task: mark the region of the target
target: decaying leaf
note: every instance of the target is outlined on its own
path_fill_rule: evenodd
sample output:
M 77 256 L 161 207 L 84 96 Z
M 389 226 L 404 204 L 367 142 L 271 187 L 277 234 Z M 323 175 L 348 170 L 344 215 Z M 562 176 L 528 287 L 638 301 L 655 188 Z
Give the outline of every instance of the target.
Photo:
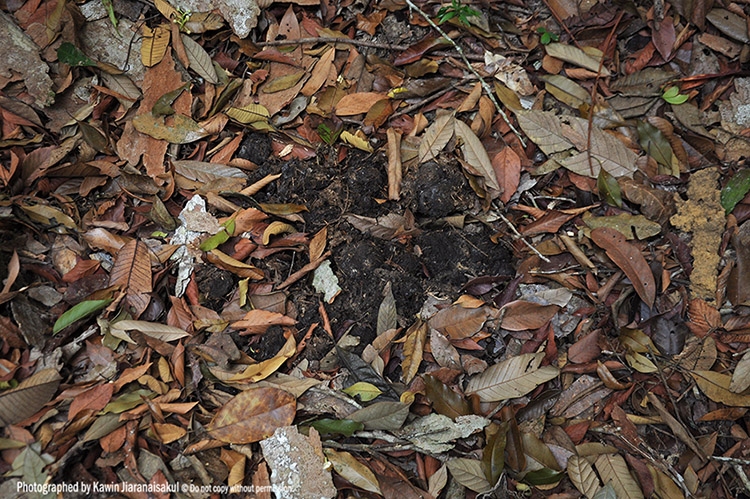
M 288 426 L 293 421 L 296 410 L 296 402 L 292 394 L 284 390 L 273 388 L 253 388 L 241 392 L 220 408 L 207 427 L 209 434 L 214 438 L 227 443 L 244 444 L 256 442 L 270 437 L 277 428 Z

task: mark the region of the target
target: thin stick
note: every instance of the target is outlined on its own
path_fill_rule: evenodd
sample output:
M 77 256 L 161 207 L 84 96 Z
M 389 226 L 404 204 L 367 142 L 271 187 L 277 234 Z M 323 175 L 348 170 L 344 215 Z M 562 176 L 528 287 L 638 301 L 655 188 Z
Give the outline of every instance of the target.
M 518 231 L 512 223 L 502 213 L 498 213 L 499 216 L 506 224 L 514 234 L 518 238 L 532 251 L 542 260 L 547 263 L 550 263 L 550 261 L 547 257 L 542 254 L 527 241 L 525 239 Z
M 409 46 L 395 45 L 363 40 L 356 40 L 348 38 L 330 37 L 309 37 L 305 38 L 282 40 L 278 40 L 263 42 L 255 42 L 254 44 L 258 46 L 276 46 L 324 43 L 341 43 L 350 45 L 401 51 L 409 50 Z
M 459 54 L 467 67 L 479 80 L 484 90 L 494 105 L 497 110 L 511 130 L 516 136 L 525 148 L 527 143 L 520 133 L 510 121 L 507 115 L 501 107 L 494 94 L 492 89 L 489 85 L 476 70 L 471 64 L 461 47 L 452 39 L 419 7 L 410 0 L 406 0 L 407 5 L 413 10 L 420 14 L 428 23 L 435 30 L 445 39 L 450 43 Z

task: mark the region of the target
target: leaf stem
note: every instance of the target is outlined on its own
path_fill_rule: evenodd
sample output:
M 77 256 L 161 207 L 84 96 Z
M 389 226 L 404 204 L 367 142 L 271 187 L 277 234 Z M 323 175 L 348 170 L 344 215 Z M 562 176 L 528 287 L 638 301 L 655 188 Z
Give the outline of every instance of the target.
M 527 143 L 520 133 L 510 121 L 508 116 L 501 107 L 494 94 L 492 89 L 488 84 L 470 63 L 463 50 L 454 40 L 449 37 L 447 33 L 438 25 L 419 7 L 410 0 L 405 0 L 410 9 L 420 14 L 428 23 L 435 30 L 445 39 L 451 44 L 458 53 L 469 70 L 477 77 L 486 93 L 503 119 L 525 148 Z

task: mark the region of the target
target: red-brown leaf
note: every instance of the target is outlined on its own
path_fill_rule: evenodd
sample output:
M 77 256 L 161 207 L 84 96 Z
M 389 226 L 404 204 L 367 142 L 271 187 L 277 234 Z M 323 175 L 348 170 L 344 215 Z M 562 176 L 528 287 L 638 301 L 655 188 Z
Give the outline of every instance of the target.
M 502 192 L 500 199 L 503 203 L 507 203 L 516 191 L 520 182 L 521 164 L 519 156 L 509 147 L 505 147 L 492 158 L 492 165 L 499 185 L 500 185 Z
M 85 409 L 92 409 L 97 412 L 102 409 L 110 402 L 114 389 L 114 383 L 105 383 L 96 386 L 76 396 L 71 403 L 68 415 L 68 420 L 72 421 L 76 414 Z
M 639 250 L 632 244 L 627 241 L 624 235 L 615 229 L 607 228 L 598 228 L 591 231 L 591 238 L 593 242 L 606 251 L 607 255 L 625 274 L 631 281 L 639 297 L 651 308 L 654 303 L 656 292 L 656 286 L 654 277 L 647 262 Z

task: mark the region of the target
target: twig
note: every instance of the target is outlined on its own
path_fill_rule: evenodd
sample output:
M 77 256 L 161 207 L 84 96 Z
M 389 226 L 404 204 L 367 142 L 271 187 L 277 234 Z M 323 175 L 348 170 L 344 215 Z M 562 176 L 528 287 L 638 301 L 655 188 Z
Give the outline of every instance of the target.
M 498 213 L 499 216 L 506 224 L 514 234 L 516 236 L 532 251 L 542 260 L 547 263 L 550 263 L 550 261 L 547 257 L 542 254 L 527 241 L 525 239 L 518 231 L 512 223 L 502 213 Z
M 410 9 L 420 14 L 428 23 L 435 30 L 455 48 L 469 70 L 477 77 L 481 84 L 483 89 L 490 99 L 498 112 L 502 117 L 511 130 L 516 136 L 525 148 L 527 143 L 520 133 L 510 121 L 507 115 L 501 107 L 494 94 L 492 89 L 489 85 L 476 70 L 471 64 L 461 47 L 441 28 L 419 7 L 410 0 L 405 0 Z
M 325 43 L 341 43 L 351 45 L 400 51 L 404 51 L 410 48 L 408 46 L 394 45 L 389 44 L 363 40 L 357 40 L 348 38 L 330 37 L 310 37 L 285 40 L 278 40 L 263 42 L 254 42 L 254 45 L 261 46 L 280 46 L 291 45 Z

